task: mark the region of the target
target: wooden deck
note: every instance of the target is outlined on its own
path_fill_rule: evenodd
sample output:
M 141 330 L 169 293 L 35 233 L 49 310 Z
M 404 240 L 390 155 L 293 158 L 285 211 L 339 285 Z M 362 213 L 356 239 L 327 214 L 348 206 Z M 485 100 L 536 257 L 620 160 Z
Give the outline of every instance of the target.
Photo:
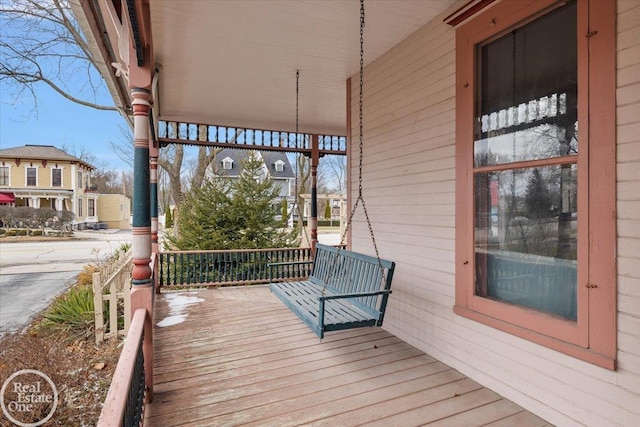
M 358 425 L 399 426 L 425 425 L 434 426 L 549 426 L 546 422 L 379 328 L 367 328 L 328 334 L 322 342 L 263 286 L 214 289 L 188 293 L 159 295 L 156 304 L 156 323 L 171 325 L 155 328 L 155 401 L 147 407 L 145 424 L 149 426 L 221 426 L 248 425 L 281 427 L 302 425 L 353 426 Z M 180 304 L 188 301 L 185 296 L 198 301 L 180 310 Z M 187 315 L 183 322 L 177 323 L 182 315 Z

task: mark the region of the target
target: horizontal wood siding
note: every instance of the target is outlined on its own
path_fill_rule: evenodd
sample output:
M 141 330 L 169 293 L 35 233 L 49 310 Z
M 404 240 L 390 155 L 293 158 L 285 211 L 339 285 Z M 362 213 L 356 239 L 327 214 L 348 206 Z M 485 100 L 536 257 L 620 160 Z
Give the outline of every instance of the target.
M 640 420 L 640 355 L 640 113 L 640 3 L 633 0 L 618 0 L 617 32 L 618 36 L 617 43 L 617 151 L 618 271 L 618 370 L 616 380 L 620 387 L 635 394 L 635 414 Z
M 455 170 L 455 30 L 437 18 L 366 67 L 364 83 L 364 150 L 363 191 L 381 257 L 397 261 L 393 293 L 389 300 L 384 326 L 390 332 L 557 425 L 640 425 L 640 16 L 640 3 L 635 0 L 618 0 L 617 45 L 617 109 L 618 311 L 618 370 L 609 371 L 455 315 L 453 311 L 455 288 L 454 264 Z M 357 190 L 358 99 L 359 87 L 356 75 L 351 86 L 351 113 L 353 152 L 350 187 Z M 363 213 L 359 208 L 352 229 L 352 248 L 358 252 L 374 253 Z

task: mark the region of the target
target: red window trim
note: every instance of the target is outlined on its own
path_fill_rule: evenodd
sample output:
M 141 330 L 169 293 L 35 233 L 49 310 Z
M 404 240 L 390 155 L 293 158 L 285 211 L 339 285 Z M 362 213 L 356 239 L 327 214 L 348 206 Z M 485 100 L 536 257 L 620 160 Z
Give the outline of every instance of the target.
M 612 370 L 616 368 L 617 296 L 615 249 L 616 242 L 615 217 L 616 202 L 615 195 L 615 104 L 615 2 L 578 0 L 578 72 L 579 88 L 578 105 L 581 129 L 589 129 L 580 135 L 578 198 L 579 206 L 578 322 L 571 322 L 532 310 L 479 297 L 474 294 L 473 216 L 473 164 L 473 141 L 475 46 L 503 34 L 510 29 L 530 21 L 565 3 L 553 0 L 502 2 L 461 26 L 456 33 L 456 140 L 456 298 L 455 313 L 583 360 Z M 589 144 L 590 139 L 599 143 Z

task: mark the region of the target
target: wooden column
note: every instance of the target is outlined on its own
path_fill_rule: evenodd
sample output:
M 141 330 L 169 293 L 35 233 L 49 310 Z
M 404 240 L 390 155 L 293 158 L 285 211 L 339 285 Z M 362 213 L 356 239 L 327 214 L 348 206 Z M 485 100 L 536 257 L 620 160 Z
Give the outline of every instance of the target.
M 133 200 L 133 262 L 134 266 L 132 276 L 134 286 L 144 286 L 151 284 L 151 270 L 149 265 L 151 252 L 150 196 L 149 136 L 148 117 L 150 105 L 150 93 L 146 89 L 132 88 L 134 119 L 134 177 Z
M 150 203 L 151 225 L 151 237 L 152 253 L 157 255 L 158 249 L 158 160 L 159 150 L 152 139 L 151 137 L 149 141 L 150 169 Z
M 147 402 L 151 402 L 153 397 L 153 329 L 152 325 L 153 313 L 153 301 L 154 295 L 151 277 L 151 223 L 150 200 L 150 170 L 149 147 L 149 114 L 151 94 L 149 90 L 142 88 L 132 88 L 134 123 L 134 169 L 132 246 L 133 260 L 131 303 L 132 315 L 138 308 L 144 308 L 148 312 L 150 321 L 145 324 L 145 337 L 143 346 L 147 394 Z
M 311 244 L 312 253 L 315 254 L 315 250 L 317 242 L 318 231 L 317 230 L 318 226 L 317 209 L 317 170 L 319 162 L 319 143 L 317 134 L 312 134 L 311 139 L 312 145 L 311 160 L 311 209 L 310 216 Z
M 153 401 L 153 320 L 154 316 L 153 305 L 155 295 L 153 289 L 151 263 L 152 244 L 151 231 L 151 200 L 150 133 L 149 117 L 152 99 L 151 90 L 154 60 L 149 4 L 147 0 L 128 0 L 122 19 L 129 35 L 126 40 L 121 40 L 128 44 L 129 66 L 129 85 L 133 99 L 132 104 L 134 119 L 134 180 L 133 203 L 133 240 L 132 245 L 133 261 L 131 302 L 132 318 L 137 309 L 144 308 L 148 314 L 145 318 L 143 352 L 144 356 L 145 384 L 147 391 L 145 402 Z

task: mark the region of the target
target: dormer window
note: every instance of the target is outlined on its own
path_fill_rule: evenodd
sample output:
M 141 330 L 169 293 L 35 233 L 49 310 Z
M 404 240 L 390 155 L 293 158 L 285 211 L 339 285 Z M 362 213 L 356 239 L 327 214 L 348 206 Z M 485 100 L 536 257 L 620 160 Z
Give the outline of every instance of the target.
M 275 171 L 279 172 L 283 172 L 284 168 L 284 162 L 281 160 L 277 160 L 274 164 L 275 168 Z
M 224 170 L 231 170 L 233 166 L 233 161 L 230 157 L 226 157 L 226 158 L 222 160 L 222 165 Z

